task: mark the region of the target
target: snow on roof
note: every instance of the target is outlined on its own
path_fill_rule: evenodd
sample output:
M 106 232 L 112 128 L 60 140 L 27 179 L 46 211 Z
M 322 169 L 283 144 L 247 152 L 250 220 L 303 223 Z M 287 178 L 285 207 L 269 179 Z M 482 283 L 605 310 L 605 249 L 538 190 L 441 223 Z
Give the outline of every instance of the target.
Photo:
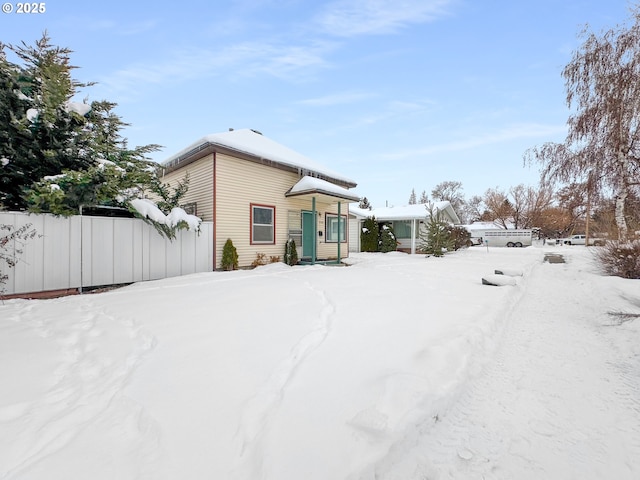
M 351 205 L 349 207 L 349 213 L 354 215 L 358 217 L 365 218 L 372 215 L 371 210 L 367 209 L 363 209 L 357 206 Z
M 429 213 L 427 204 L 414 204 L 412 205 L 408 205 L 396 207 L 388 207 L 376 208 L 371 210 L 358 208 L 359 207 L 350 207 L 349 212 L 357 216 L 364 217 L 374 216 L 378 220 L 401 220 L 422 219 L 428 216 Z M 441 211 L 450 206 L 450 202 L 446 201 L 436 202 L 434 204 L 436 209 Z
M 496 230 L 505 230 L 504 226 L 496 222 L 486 222 L 478 221 L 468 225 L 462 225 L 469 231 L 475 231 Z M 514 229 L 512 222 L 507 222 L 507 229 Z
M 177 165 L 182 158 L 208 144 L 218 145 L 272 161 L 301 170 L 302 174 L 315 173 L 356 186 L 355 181 L 325 167 L 305 156 L 251 129 L 239 129 L 226 132 L 207 135 L 162 162 L 163 165 Z
M 339 198 L 350 200 L 359 200 L 358 195 L 342 187 L 318 178 L 307 176 L 305 176 L 300 180 L 287 192 L 287 196 L 293 196 L 308 193 L 322 193 Z

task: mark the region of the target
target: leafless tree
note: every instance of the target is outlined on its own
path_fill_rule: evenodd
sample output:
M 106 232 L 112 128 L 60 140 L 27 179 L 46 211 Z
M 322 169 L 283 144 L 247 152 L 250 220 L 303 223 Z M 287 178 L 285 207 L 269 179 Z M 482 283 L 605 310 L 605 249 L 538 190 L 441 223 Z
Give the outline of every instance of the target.
M 588 185 L 585 183 L 570 183 L 559 190 L 556 195 L 559 207 L 563 213 L 563 228 L 559 229 L 563 235 L 567 235 L 575 233 L 576 229 L 582 230 L 585 225 L 585 218 L 586 210 L 585 199 L 587 196 L 587 191 Z
M 521 184 L 509 189 L 508 194 L 497 188 L 487 190 L 484 197 L 485 210 L 482 216 L 484 220 L 493 221 L 505 228 L 526 228 L 543 227 L 545 212 L 552 206 L 553 196 L 553 191 L 550 185 L 542 184 L 536 188 Z
M 449 201 L 455 212 L 461 214 L 465 203 L 462 188 L 462 183 L 458 181 L 444 181 L 435 186 L 432 191 L 431 194 L 434 201 Z
M 486 208 L 481 219 L 485 221 L 492 221 L 506 229 L 512 224 L 513 208 L 505 192 L 497 188 L 493 189 L 489 189 L 485 192 L 484 199 L 484 203 Z
M 514 188 L 522 190 L 522 208 L 518 209 L 521 212 L 518 221 L 519 228 L 528 228 L 541 227 L 544 213 L 547 210 L 552 206 L 554 194 L 551 184 L 540 183 L 536 188 L 530 186 L 524 187 L 520 185 Z M 516 197 L 515 192 L 511 191 L 515 209 Z
M 464 223 L 471 223 L 477 221 L 479 221 L 482 217 L 483 212 L 485 208 L 483 198 L 478 195 L 474 195 L 465 202 L 463 209 L 463 214 L 465 218 Z
M 584 41 L 563 71 L 567 94 L 567 104 L 576 111 L 568 118 L 568 133 L 564 144 L 549 144 L 529 150 L 525 156 L 526 161 L 538 161 L 543 165 L 542 174 L 544 179 L 562 182 L 577 182 L 585 184 L 588 199 L 594 193 L 610 187 L 614 193 L 615 203 L 614 210 L 619 239 L 627 238 L 626 202 L 630 195 L 640 184 L 640 7 L 636 7 L 631 12 L 634 23 L 630 26 L 615 27 L 598 35 L 590 32 L 585 28 L 581 34 Z

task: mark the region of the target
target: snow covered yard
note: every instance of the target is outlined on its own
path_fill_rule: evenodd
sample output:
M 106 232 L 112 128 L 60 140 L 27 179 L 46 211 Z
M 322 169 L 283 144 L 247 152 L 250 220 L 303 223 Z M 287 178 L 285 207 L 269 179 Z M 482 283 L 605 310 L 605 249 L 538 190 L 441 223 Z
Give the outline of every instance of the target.
M 107 293 L 40 301 L 11 300 L 0 306 L 0 479 L 268 479 L 279 480 L 496 478 L 634 479 L 640 476 L 640 319 L 617 326 L 608 311 L 640 312 L 639 282 L 597 275 L 584 246 L 489 250 L 477 247 L 438 259 L 394 253 L 352 255 L 349 268 L 273 264 L 250 271 L 217 272 L 143 283 Z M 481 277 L 501 268 L 524 272 L 514 286 L 482 286 Z M 543 264 L 545 251 L 564 254 L 567 264 Z

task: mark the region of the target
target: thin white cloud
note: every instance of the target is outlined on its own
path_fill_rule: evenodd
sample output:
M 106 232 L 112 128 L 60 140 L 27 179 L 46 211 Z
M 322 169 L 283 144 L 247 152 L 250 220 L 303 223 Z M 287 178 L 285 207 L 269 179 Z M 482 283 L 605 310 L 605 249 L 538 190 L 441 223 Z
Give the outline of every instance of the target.
M 302 100 L 296 103 L 301 105 L 317 107 L 351 104 L 374 97 L 374 94 L 363 92 L 343 92 L 320 97 Z
M 295 80 L 303 78 L 306 72 L 328 67 L 322 56 L 332 47 L 329 43 L 306 46 L 285 46 L 256 42 L 239 44 L 215 50 L 202 49 L 183 51 L 175 51 L 161 61 L 137 64 L 117 71 L 99 80 L 100 84 L 112 90 L 120 92 L 125 91 L 133 92 L 143 89 L 145 85 L 155 84 L 162 85 L 170 83 L 178 83 L 194 79 L 216 76 L 222 73 L 248 77 L 263 74 Z
M 447 8 L 453 4 L 455 0 L 400 0 L 396 1 L 382 0 L 338 0 L 329 4 L 325 10 L 318 16 L 317 21 L 323 31 L 332 35 L 343 37 L 371 34 L 386 34 L 395 32 L 411 24 L 418 24 L 432 21 L 443 16 L 447 13 Z
M 327 68 L 328 64 L 324 57 L 326 53 L 334 48 L 333 44 L 320 42 L 310 45 L 293 46 L 284 47 L 280 45 L 273 45 L 265 46 L 264 50 L 264 54 L 257 58 L 252 62 L 252 67 L 245 73 L 249 74 L 253 72 L 264 72 L 279 78 L 302 80 L 308 72 L 314 72 L 320 69 Z
M 420 148 L 401 150 L 380 155 L 382 159 L 396 160 L 411 157 L 431 155 L 440 153 L 456 151 L 462 151 L 489 145 L 502 143 L 527 138 L 541 138 L 546 139 L 553 138 L 566 133 L 566 125 L 518 124 L 493 132 L 483 135 L 476 135 L 464 140 L 449 142 L 427 146 Z
M 356 127 L 360 127 L 364 125 L 368 126 L 388 121 L 394 118 L 401 117 L 405 118 L 410 115 L 418 114 L 427 110 L 435 103 L 431 101 L 405 102 L 407 101 L 393 101 L 388 103 L 384 107 L 384 109 L 368 115 L 365 115 L 358 119 L 354 126 Z

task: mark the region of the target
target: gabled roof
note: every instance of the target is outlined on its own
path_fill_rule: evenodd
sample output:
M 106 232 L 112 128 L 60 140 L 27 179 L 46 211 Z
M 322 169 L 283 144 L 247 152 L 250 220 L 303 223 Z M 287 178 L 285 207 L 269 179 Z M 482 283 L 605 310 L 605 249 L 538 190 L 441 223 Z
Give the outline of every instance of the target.
M 423 204 L 414 204 L 397 207 L 387 207 L 377 208 L 370 210 L 350 206 L 349 213 L 361 218 L 375 216 L 376 220 L 385 221 L 423 219 L 429 215 L 427 205 Z M 448 201 L 434 202 L 434 207 L 440 211 L 446 211 L 456 224 L 460 222 L 459 218 Z
M 250 129 L 239 129 L 226 132 L 207 135 L 165 160 L 162 164 L 168 171 L 172 171 L 196 160 L 214 151 L 219 151 L 238 155 L 244 158 L 274 167 L 296 172 L 302 176 L 306 175 L 323 179 L 348 188 L 356 187 L 355 181 L 325 167 L 305 156 L 266 137 L 260 133 Z

